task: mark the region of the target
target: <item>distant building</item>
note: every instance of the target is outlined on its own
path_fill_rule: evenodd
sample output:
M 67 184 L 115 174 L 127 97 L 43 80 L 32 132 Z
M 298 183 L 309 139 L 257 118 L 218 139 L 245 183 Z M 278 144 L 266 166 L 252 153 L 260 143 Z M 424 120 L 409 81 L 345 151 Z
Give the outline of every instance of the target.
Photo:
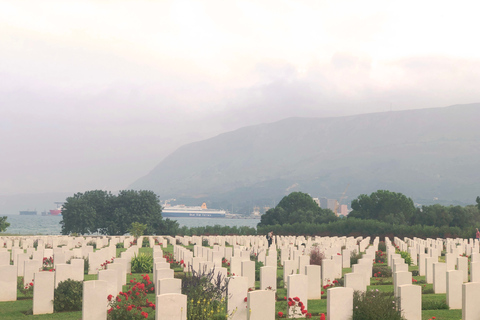
M 348 206 L 344 204 L 345 205 L 341 205 L 340 208 L 340 212 L 339 214 L 343 216 L 347 216 L 349 212 L 348 210 Z
M 323 209 L 327 209 L 328 207 L 328 199 L 324 197 L 323 197 L 319 199 L 320 203 L 320 207 Z
M 327 208 L 334 212 L 335 214 L 335 209 L 337 208 L 338 202 L 336 199 L 328 199 L 327 202 Z
M 320 208 L 321 206 L 319 198 L 313 198 L 313 200 Z

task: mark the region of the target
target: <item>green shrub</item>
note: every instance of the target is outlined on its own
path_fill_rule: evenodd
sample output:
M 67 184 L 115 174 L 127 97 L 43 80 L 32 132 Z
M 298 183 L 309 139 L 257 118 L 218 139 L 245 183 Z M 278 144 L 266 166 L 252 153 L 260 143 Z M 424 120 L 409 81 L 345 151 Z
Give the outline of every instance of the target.
M 378 246 L 377 250 L 379 251 L 386 252 L 386 245 L 384 241 L 380 241 L 378 244 Z
M 94 250 L 96 250 L 97 246 L 96 241 L 92 240 L 88 242 L 87 245 L 92 246 L 93 246 Z
M 182 294 L 187 295 L 187 320 L 201 320 L 222 319 L 226 319 L 226 302 L 224 296 L 226 293 L 229 279 L 218 273 L 213 269 L 207 272 L 205 269 L 200 272 L 195 271 L 190 266 L 190 272 L 186 273 L 182 278 Z
M 131 265 L 131 272 L 134 273 L 152 273 L 153 271 L 153 256 L 149 254 L 140 253 L 137 257 L 136 255 L 132 258 Z
M 424 300 L 422 298 L 422 310 L 434 310 L 449 309 L 449 308 L 445 300 L 440 301 L 438 300 L 430 300 L 432 301 Z
M 403 258 L 406 261 L 404 262 L 410 266 L 412 263 L 412 259 L 409 253 L 405 251 L 400 251 L 396 252 L 399 253 L 402 259 Z
M 124 248 L 124 243 L 123 242 L 120 242 L 116 243 L 116 248 Z
M 359 263 L 358 262 L 358 260 L 362 257 L 363 253 L 357 253 L 356 251 L 352 251 L 350 257 L 350 263 L 351 265 Z
M 143 237 L 142 243 L 142 247 L 148 247 L 146 248 L 150 247 L 150 243 L 149 238 L 145 237 L 144 239 Z
M 22 275 L 21 277 L 17 277 L 17 288 L 25 297 L 29 297 L 33 296 L 33 279 L 25 285 L 24 284 L 24 278 Z
M 255 281 L 260 281 L 260 268 L 264 266 L 263 262 L 259 261 L 255 261 Z M 264 289 L 263 287 L 262 289 Z
M 387 278 L 392 277 L 392 269 L 386 266 L 376 266 L 374 265 L 372 269 L 372 276 L 376 278 Z
M 83 286 L 83 282 L 69 279 L 68 280 L 60 282 L 57 287 L 54 291 L 54 312 L 69 311 L 78 311 L 82 310 L 82 302 Z
M 352 320 L 402 320 L 401 311 L 399 309 L 398 302 L 395 298 L 392 292 L 383 292 L 376 290 L 370 290 L 372 291 L 363 292 L 355 291 L 353 301 L 353 315 Z

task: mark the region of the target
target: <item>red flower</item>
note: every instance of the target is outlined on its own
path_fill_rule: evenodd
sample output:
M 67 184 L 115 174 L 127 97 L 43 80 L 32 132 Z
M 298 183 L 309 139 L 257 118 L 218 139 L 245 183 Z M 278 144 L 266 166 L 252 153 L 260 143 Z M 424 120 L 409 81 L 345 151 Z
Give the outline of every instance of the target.
M 283 317 L 284 313 L 283 315 L 283 312 L 279 311 L 278 314 L 278 315 L 280 318 Z
M 113 297 L 111 294 L 110 295 L 109 294 L 107 298 L 109 302 L 110 301 L 111 301 Z
M 132 306 L 128 306 L 127 309 L 127 311 L 131 311 L 132 310 Z
M 148 318 L 148 313 L 146 312 L 141 312 L 141 315 L 145 317 L 146 318 Z
M 292 301 L 288 301 L 288 304 L 290 307 L 294 305 L 295 303 Z
M 326 318 L 324 313 L 323 312 L 320 316 L 320 320 L 325 320 Z
M 297 302 L 301 300 L 297 297 L 294 297 L 293 300 L 297 301 Z

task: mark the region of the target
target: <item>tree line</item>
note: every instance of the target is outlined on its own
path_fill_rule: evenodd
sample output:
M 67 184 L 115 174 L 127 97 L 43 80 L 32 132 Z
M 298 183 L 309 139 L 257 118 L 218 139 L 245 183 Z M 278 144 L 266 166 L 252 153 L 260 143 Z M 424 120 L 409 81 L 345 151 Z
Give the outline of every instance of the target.
M 386 190 L 379 190 L 369 195 L 363 194 L 359 196 L 351 202 L 352 210 L 346 219 L 367 220 L 377 221 L 389 225 L 418 226 L 447 227 L 465 229 L 480 225 L 480 197 L 476 198 L 477 205 L 461 206 L 445 206 L 437 204 L 419 207 L 415 207 L 413 200 L 401 193 L 397 193 Z M 276 207 L 269 210 L 262 216 L 258 228 L 269 226 L 284 226 L 296 224 L 311 224 L 316 225 L 332 223 L 344 218 L 335 216 L 332 211 L 319 208 L 309 195 L 301 192 L 293 192 L 282 199 Z
M 98 190 L 94 190 L 83 193 L 77 193 L 72 196 L 67 198 L 62 210 L 61 232 L 65 235 L 73 233 L 86 234 L 97 233 L 107 235 L 121 235 L 125 234 L 130 230 L 132 223 L 137 222 L 148 225 L 145 231 L 146 234 L 164 234 L 171 225 L 177 223 L 168 219 L 163 220 L 161 213 L 162 210 L 158 196 L 152 191 L 143 190 L 139 191 L 133 190 L 120 190 L 117 196 L 108 191 Z

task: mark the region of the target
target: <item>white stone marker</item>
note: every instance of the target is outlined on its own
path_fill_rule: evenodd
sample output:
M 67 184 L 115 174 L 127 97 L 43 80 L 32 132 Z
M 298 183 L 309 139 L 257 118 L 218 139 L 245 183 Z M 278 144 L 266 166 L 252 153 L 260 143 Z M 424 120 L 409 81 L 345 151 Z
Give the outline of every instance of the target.
M 394 274 L 393 274 L 394 294 L 395 297 L 399 297 L 399 293 L 398 288 L 401 285 L 411 285 L 412 283 L 412 272 L 398 272 Z
M 338 287 L 334 288 L 327 289 L 327 320 L 350 320 L 353 315 L 353 294 L 354 290 L 351 288 L 347 288 Z
M 275 292 L 270 290 L 258 290 L 249 292 L 248 291 L 247 310 L 248 308 L 247 317 L 248 320 L 275 320 Z
M 287 297 L 290 298 L 298 297 L 308 311 L 308 278 L 306 275 L 298 274 L 296 275 L 289 275 L 287 278 Z M 295 308 L 288 308 L 289 316 L 294 318 L 301 317 L 305 316 L 301 314 L 300 307 L 296 306 Z
M 425 271 L 426 283 L 431 284 L 433 283 L 433 263 L 438 261 L 438 258 L 428 257 L 426 257 L 425 260 Z
M 233 314 L 232 320 L 245 320 L 247 316 L 247 311 L 246 307 L 247 305 L 244 300 L 247 296 L 248 288 L 248 279 L 244 277 L 236 276 L 230 278 L 228 285 L 228 297 L 227 304 L 228 314 Z
M 446 293 L 446 265 L 447 264 L 438 262 L 433 264 L 433 286 L 434 292 L 435 294 Z
M 17 297 L 17 267 L 13 265 L 7 265 L 5 266 L 0 266 L 0 301 L 16 301 Z
M 71 259 L 72 271 L 72 278 L 70 279 L 77 281 L 83 281 L 84 279 L 84 259 Z
M 111 295 L 115 296 L 119 295 L 118 294 L 121 290 L 122 289 L 118 287 L 119 280 L 118 279 L 118 272 L 115 270 L 99 270 L 98 273 L 98 277 L 97 275 L 98 280 L 102 280 L 107 282 L 107 295 L 111 294 Z
M 365 278 L 364 274 L 358 273 L 348 273 L 343 276 L 345 276 L 344 281 L 344 287 L 352 288 L 355 291 L 360 291 L 365 292 L 367 287 L 365 283 Z
M 462 320 L 478 320 L 480 315 L 480 305 L 479 301 L 480 293 L 480 283 L 462 283 L 462 294 L 463 298 L 462 307 Z
M 422 320 L 422 295 L 421 286 L 415 285 L 409 285 L 399 285 L 398 289 L 400 301 L 400 308 L 402 312 L 403 317 L 407 320 Z
M 158 289 L 157 287 L 156 294 L 158 295 L 175 293 L 177 294 L 181 294 L 182 281 L 181 279 L 169 278 L 171 279 L 168 278 L 164 279 L 159 279 L 157 282 Z
M 462 309 L 462 293 L 463 275 L 463 271 L 459 270 L 451 270 L 446 272 L 446 292 L 447 292 L 446 296 L 447 304 L 450 309 Z
M 426 274 L 425 258 L 427 258 L 427 255 L 424 253 L 420 253 L 418 262 L 419 261 L 418 265 L 419 267 L 419 275 L 421 276 L 425 276 Z
M 251 288 L 255 288 L 255 262 L 253 261 L 247 260 L 249 261 L 242 261 L 241 266 L 242 264 L 242 270 L 241 275 L 248 278 L 248 287 Z
M 94 281 L 87 281 L 83 282 L 83 293 L 82 316 L 82 320 L 105 320 L 107 317 L 107 295 L 108 297 L 107 288 L 107 281 L 96 280 Z
M 34 275 L 33 302 L 33 315 L 42 314 L 48 314 L 53 313 L 54 309 L 53 308 L 54 290 L 55 272 L 36 272 Z
M 66 280 L 71 279 L 72 279 L 73 272 L 73 268 L 71 264 L 58 264 L 56 265 L 55 274 L 55 288 L 57 288 L 59 283 Z
M 334 279 L 335 281 L 335 269 L 333 260 L 327 259 L 323 259 L 322 262 L 322 269 L 321 267 L 322 275 L 322 284 L 323 286 L 329 284 L 331 284 Z
M 321 266 L 315 265 L 309 265 L 305 266 L 305 274 L 307 275 L 308 279 L 308 299 L 321 299 L 321 288 L 322 290 L 321 281 Z
M 463 257 L 457 257 L 457 264 L 458 270 L 462 270 L 463 272 L 463 282 L 468 282 L 468 260 L 467 258 L 462 256 Z
M 260 267 L 260 288 L 261 290 L 265 290 L 270 287 L 270 290 L 276 290 L 277 288 L 277 281 L 276 276 L 277 268 L 275 267 L 270 266 Z
M 10 252 L 6 251 L 2 251 L 1 253 L 0 251 L 0 266 L 6 266 L 10 265 Z
M 480 262 L 473 262 L 473 260 L 470 264 L 470 282 L 480 282 Z
M 155 320 L 187 320 L 187 296 L 182 294 L 171 294 L 164 294 L 156 296 L 156 305 Z

